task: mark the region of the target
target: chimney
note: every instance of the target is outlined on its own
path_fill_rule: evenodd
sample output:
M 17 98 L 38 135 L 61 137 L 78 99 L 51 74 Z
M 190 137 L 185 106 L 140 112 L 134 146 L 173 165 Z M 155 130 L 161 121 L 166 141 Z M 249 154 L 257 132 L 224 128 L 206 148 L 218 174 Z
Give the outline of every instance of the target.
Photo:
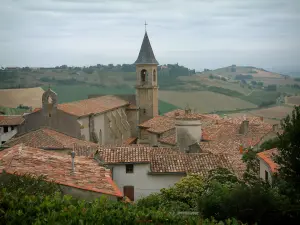
M 239 132 L 241 134 L 245 134 L 243 135 L 247 134 L 247 133 L 249 129 L 249 121 L 247 120 L 243 120 L 240 127 Z
M 76 172 L 75 171 L 75 167 L 74 162 L 75 154 L 74 149 L 71 153 L 72 161 L 72 173 Z
M 279 125 L 277 124 L 273 124 L 272 126 L 272 130 L 275 132 L 277 132 L 279 127 Z

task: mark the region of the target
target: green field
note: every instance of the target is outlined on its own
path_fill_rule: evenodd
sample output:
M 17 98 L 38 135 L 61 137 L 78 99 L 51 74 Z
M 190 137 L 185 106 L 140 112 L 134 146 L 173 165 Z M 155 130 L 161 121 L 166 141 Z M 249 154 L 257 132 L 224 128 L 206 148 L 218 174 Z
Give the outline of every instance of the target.
M 51 86 L 51 89 L 57 93 L 58 97 L 58 103 L 63 103 L 81 100 L 89 98 L 88 97 L 88 95 L 95 94 L 103 94 L 107 95 L 122 94 L 133 94 L 135 93 L 135 89 L 127 88 L 128 89 L 122 88 L 124 89 L 111 87 L 110 88 L 106 87 L 100 87 L 84 85 L 74 85 L 76 86 L 68 85 L 53 85 L 55 86 Z M 180 107 L 178 107 L 165 101 L 159 100 L 159 109 L 160 115 L 178 108 Z M 48 86 L 43 86 L 43 90 L 47 90 Z

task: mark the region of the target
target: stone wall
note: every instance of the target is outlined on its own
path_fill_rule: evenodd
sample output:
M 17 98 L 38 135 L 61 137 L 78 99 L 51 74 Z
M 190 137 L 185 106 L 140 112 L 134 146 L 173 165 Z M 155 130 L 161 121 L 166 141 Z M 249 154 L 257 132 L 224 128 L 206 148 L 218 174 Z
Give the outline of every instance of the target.
M 80 124 L 77 121 L 77 117 L 68 114 L 62 111 L 57 109 L 55 113 L 53 113 L 50 118 L 47 114 L 43 113 L 43 109 L 36 112 L 28 114 L 24 116 L 25 120 L 23 124 L 19 126 L 19 129 L 18 136 L 31 131 L 36 130 L 42 127 L 49 127 L 65 134 L 76 138 L 80 138 L 81 134 L 80 128 Z

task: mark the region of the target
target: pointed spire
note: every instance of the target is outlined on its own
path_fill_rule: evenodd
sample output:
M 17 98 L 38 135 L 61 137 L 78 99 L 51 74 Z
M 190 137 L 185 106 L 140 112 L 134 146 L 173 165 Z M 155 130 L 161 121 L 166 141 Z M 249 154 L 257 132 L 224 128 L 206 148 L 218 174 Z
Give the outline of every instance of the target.
M 143 40 L 139 54 L 137 59 L 134 64 L 153 64 L 157 65 L 159 64 L 157 60 L 156 61 L 150 42 L 147 33 L 147 31 L 145 31 L 144 39 Z M 147 24 L 145 22 L 145 30 Z

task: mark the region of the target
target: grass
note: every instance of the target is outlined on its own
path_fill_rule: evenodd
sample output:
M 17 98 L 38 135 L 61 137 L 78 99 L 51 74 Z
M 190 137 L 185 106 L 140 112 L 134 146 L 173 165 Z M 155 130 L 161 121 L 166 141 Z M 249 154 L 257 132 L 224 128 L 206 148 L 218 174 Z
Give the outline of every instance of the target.
M 206 91 L 193 91 L 189 92 L 179 91 L 166 91 L 160 90 L 159 95 L 161 100 L 168 102 L 178 107 L 183 108 L 189 105 L 193 109 L 199 112 L 203 113 L 207 113 L 215 111 L 232 111 L 244 109 L 256 108 L 258 106 L 256 105 L 238 98 L 236 98 L 212 92 Z
M 26 109 L 12 108 L 4 107 L 0 106 L 0 112 L 4 112 L 4 115 L 23 115 L 21 114 L 25 113 L 30 111 Z
M 257 105 L 261 105 L 264 102 L 277 101 L 275 100 L 279 97 L 280 93 L 276 91 L 253 91 L 250 95 L 246 96 L 240 96 L 240 98 L 247 101 Z

